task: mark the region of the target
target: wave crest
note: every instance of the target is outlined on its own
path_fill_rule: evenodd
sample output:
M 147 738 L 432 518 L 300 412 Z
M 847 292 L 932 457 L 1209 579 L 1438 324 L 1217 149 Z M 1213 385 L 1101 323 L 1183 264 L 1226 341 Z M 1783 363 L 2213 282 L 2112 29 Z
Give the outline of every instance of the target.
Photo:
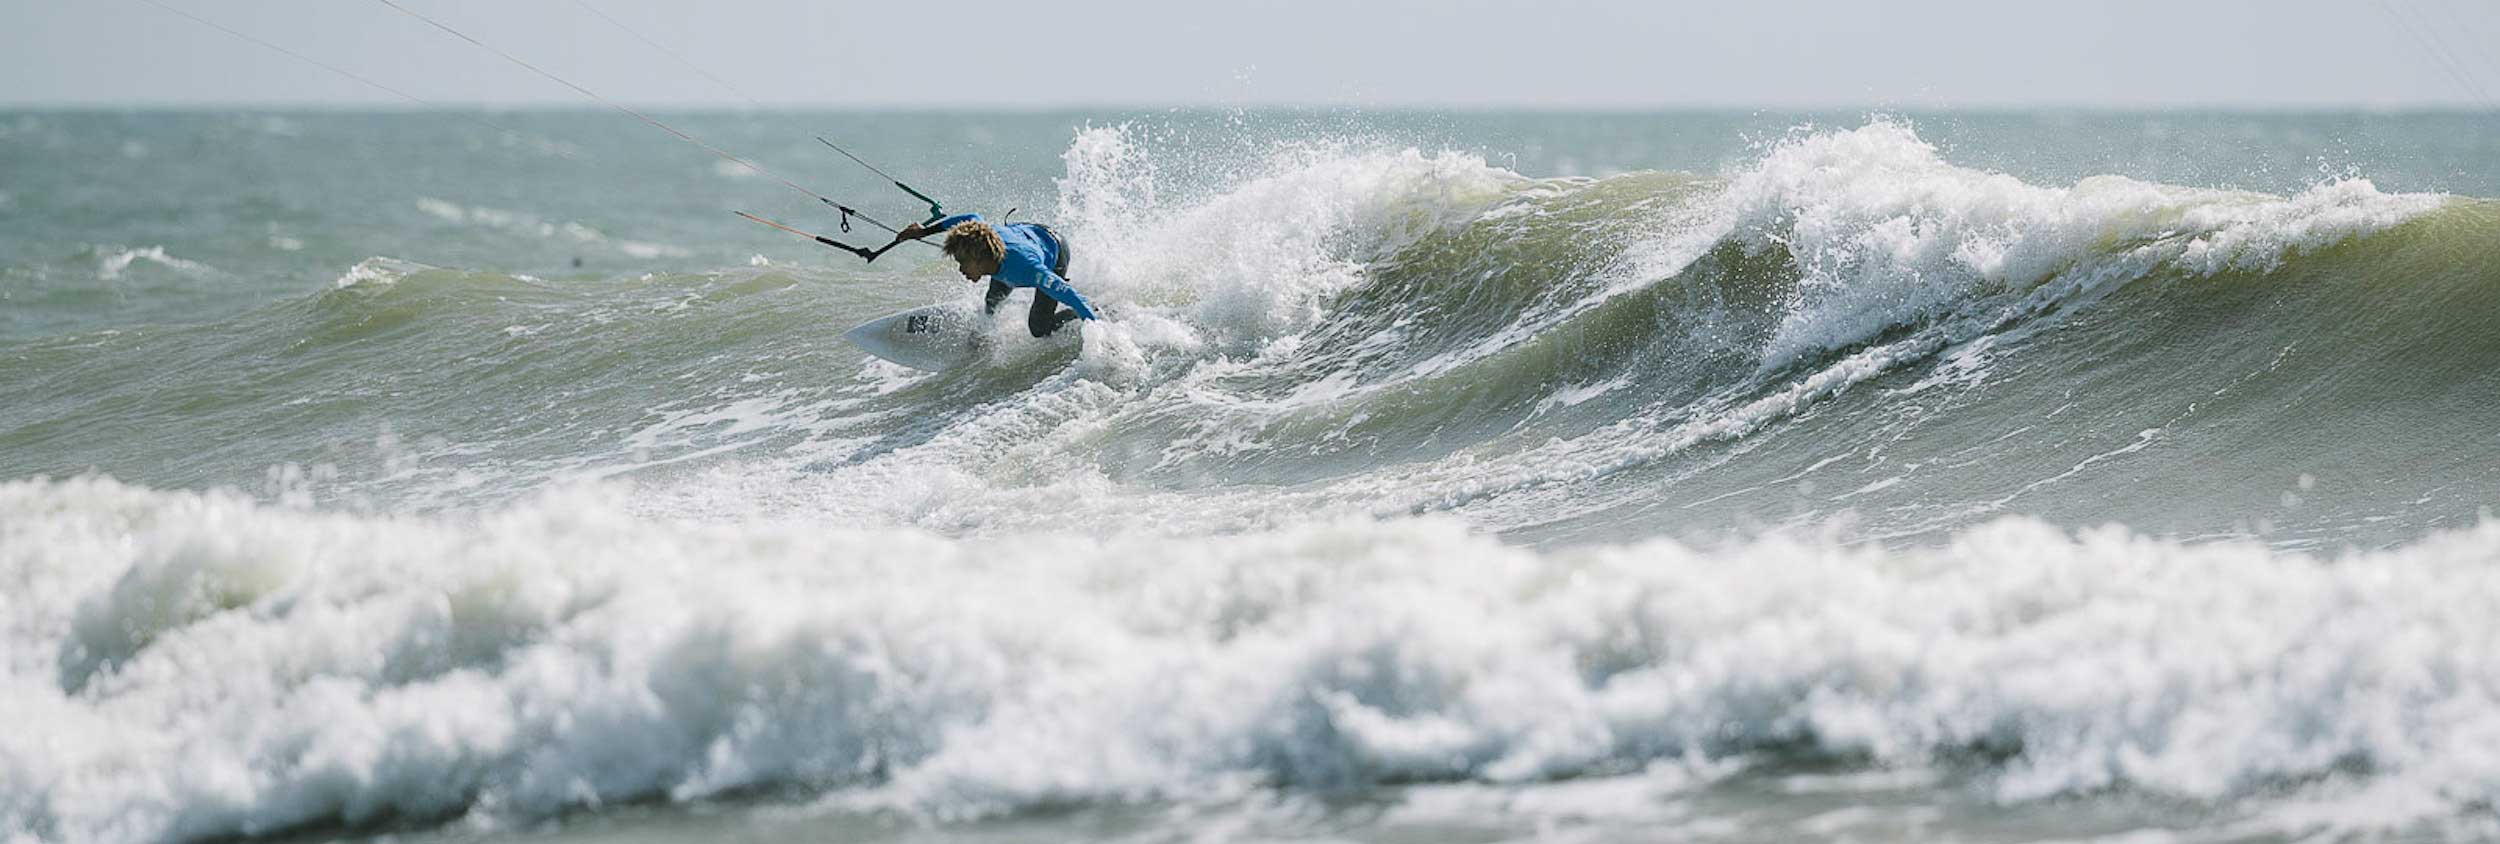
M 1706 224 L 1669 240 L 1668 256 L 1695 256 L 1712 244 L 1731 240 L 1750 252 L 1781 252 L 1799 275 L 1776 333 L 1761 354 L 1766 368 L 1777 368 L 1806 355 L 1863 343 L 1888 329 L 1932 320 L 1996 294 L 2019 293 L 2062 279 L 2118 280 L 2140 278 L 2156 267 L 2169 266 L 2197 275 L 2274 269 L 2284 259 L 2388 228 L 2438 208 L 2446 200 L 2430 194 L 2384 194 L 2364 179 L 2323 183 L 2291 198 L 2148 183 L 2118 176 L 2097 176 L 2064 188 L 2034 186 L 2009 176 L 1950 165 L 1905 123 L 1880 119 L 1860 129 L 1802 135 L 1775 144 L 1759 163 L 1730 180 Z

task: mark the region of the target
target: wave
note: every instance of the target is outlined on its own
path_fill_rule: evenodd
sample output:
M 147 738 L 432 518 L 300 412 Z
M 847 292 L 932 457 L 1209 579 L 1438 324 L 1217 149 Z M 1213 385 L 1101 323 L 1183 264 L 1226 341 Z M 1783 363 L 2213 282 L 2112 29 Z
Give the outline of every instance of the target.
M 215 275 L 218 271 L 204 264 L 168 255 L 162 246 L 152 246 L 141 249 L 123 249 L 101 257 L 96 274 L 98 278 L 108 281 L 116 280 L 137 261 L 145 260 L 184 275 Z
M 1719 446 L 1759 451 L 1802 440 L 1828 459 L 1855 449 L 1899 461 L 1826 496 L 1865 488 L 1860 500 L 1808 510 L 1888 509 L 1904 531 L 1949 527 L 2011 508 L 2063 509 L 2060 485 L 2105 502 L 2093 479 L 2066 485 L 2079 464 L 2169 462 L 2172 441 L 2292 422 L 2214 409 L 2300 392 L 2305 418 L 2330 437 L 2403 443 L 2410 435 L 2345 423 L 2393 412 L 2415 428 L 2463 434 L 2451 407 L 2414 417 L 2382 396 L 2316 394 L 2360 368 L 2428 395 L 2475 394 L 2476 361 L 2500 360 L 2482 328 L 2496 319 L 2492 206 L 2448 197 L 2382 193 L 2363 180 L 2333 181 L 2289 197 L 2160 185 L 2106 175 L 2056 189 L 1948 164 L 1903 125 L 1881 121 L 1859 130 L 1802 134 L 1768 147 L 1760 161 L 1728 180 L 1646 173 L 1603 179 L 1522 180 L 1463 159 L 1357 154 L 1291 166 L 1179 214 L 1229 228 L 1276 211 L 1298 219 L 1326 216 L 1268 205 L 1269 196 L 1311 197 L 1300 179 L 1338 186 L 1347 165 L 1411 179 L 1341 200 L 1380 221 L 1345 238 L 1286 241 L 1283 253 L 1352 267 L 1269 272 L 1321 284 L 1258 286 L 1262 303 L 1306 306 L 1311 316 L 1245 355 L 1209 359 L 1191 331 L 1235 322 L 1178 304 L 1177 370 L 1087 429 L 1131 432 L 1152 447 L 1107 450 L 1113 476 L 1166 486 L 1283 485 L 1308 493 L 1269 496 L 1280 513 L 1351 507 L 1379 514 L 1462 511 L 1482 525 L 1570 534 L 1668 494 L 1680 508 L 1727 500 L 1713 524 L 1739 523 L 1791 507 L 1782 485 L 1823 462 L 1748 459 L 1732 474 Z M 2199 523 L 2148 518 L 2154 530 L 2226 531 L 2283 487 L 2219 491 L 2192 482 L 2179 487 L 2216 504 Z M 1791 433 L 1796 426 L 1916 414 L 1938 402 L 1958 405 L 1943 436 L 1898 428 L 1824 438 Z M 1990 457 L 1968 453 L 1969 437 L 2021 435 L 2040 408 L 2081 407 L 2039 436 Z M 2125 371 L 2167 384 L 2130 406 L 2075 389 Z M 2393 356 L 2427 341 L 2463 354 L 2437 366 L 2358 364 L 2353 350 Z M 1911 471 L 1940 462 L 2000 465 L 2002 479 Z M 2382 516 L 2405 495 L 2325 517 L 2339 529 Z M 1149 242 L 1198 244 L 1221 233 L 1167 223 Z M 2354 313 L 2413 329 L 2403 339 L 2351 331 Z M 2309 469 L 2333 461 L 2331 445 L 2319 444 L 2278 464 Z M 1239 280 L 1217 279 L 1210 287 L 1232 297 Z
M 609 245 L 627 257 L 640 260 L 689 257 L 694 253 L 676 245 L 613 239 L 602 231 L 575 221 L 553 222 L 522 212 L 481 206 L 467 207 L 434 197 L 421 197 L 414 203 L 417 210 L 443 223 L 497 231 L 505 234 L 547 240 L 559 240 L 583 246 Z
M 957 540 L 910 528 L 830 529 L 812 523 L 701 525 L 636 517 L 606 488 L 574 488 L 471 516 L 356 515 L 267 505 L 230 492 L 164 492 L 90 478 L 0 485 L 0 575 L 12 582 L 2 712 L 48 729 L 0 736 L 0 828 L 37 840 L 188 840 L 461 813 L 521 819 L 633 799 L 689 800 L 774 787 L 841 795 L 844 803 L 948 818 L 1063 804 L 1234 794 L 1243 786 L 1326 793 L 1399 782 L 1530 782 L 1638 771 L 1654 763 L 1746 766 L 1813 758 L 1845 766 L 1977 768 L 1963 788 L 2012 804 L 2114 790 L 2188 801 L 2222 817 L 2332 817 L 2355 829 L 2405 825 L 2500 799 L 2500 768 L 2477 736 L 2500 731 L 2491 648 L 2500 526 L 2487 523 L 2393 551 L 2316 557 L 2241 542 L 2181 543 L 2109 528 L 2073 533 L 2019 518 L 1979 525 L 1933 547 L 1890 550 L 1826 535 L 1778 534 L 1711 546 L 1661 540 L 1540 552 L 1497 543 L 1451 519 L 1342 520 L 1226 537 L 1044 535 Z
M 234 278 L 230 272 L 203 261 L 172 254 L 163 245 L 139 246 L 104 244 L 82 244 L 58 254 L 19 257 L 0 267 L 0 285 L 9 307 L 0 308 L 0 344 L 94 326 L 100 313 L 124 316 L 178 310 L 167 305 L 167 299 L 195 305 L 202 287 L 213 289 Z M 0 197 L 0 210 L 8 206 Z
M 1079 243 L 1071 276 L 1115 311 L 1068 354 L 1000 330 L 989 365 L 932 377 L 864 359 L 832 338 L 863 315 L 976 292 L 920 265 L 751 266 L 694 274 L 552 280 L 373 258 L 320 291 L 217 322 L 58 337 L 21 344 L 0 375 L 29 398 L 0 419 L 0 478 L 104 468 L 160 488 L 231 484 L 276 464 L 333 465 L 335 499 L 387 509 L 493 505 L 566 478 L 623 476 L 645 481 L 653 514 L 790 514 L 976 533 L 1152 517 L 1170 533 L 1276 528 L 1314 511 L 1453 516 L 1544 543 L 1854 518 L 1881 535 L 1927 535 L 2018 512 L 2076 525 L 2114 519 L 2154 533 L 2272 535 L 2279 543 L 2390 542 L 2466 525 L 2497 490 L 2469 467 L 2490 455 L 2472 424 L 2493 396 L 2499 217 L 2489 201 L 2385 192 L 2351 178 L 2283 197 L 2097 177 L 2055 188 L 1953 165 L 1904 124 L 1882 121 L 1854 130 L 1797 133 L 1727 178 L 1666 173 L 1532 180 L 1467 155 L 1306 143 L 1185 179 L 1128 128 L 1087 129 L 1069 146 L 1055 221 Z M 2420 480 L 2384 488 L 2348 466 L 2354 443 L 2376 443 Z M 2273 478 L 2210 472 L 2217 454 L 2279 469 Z

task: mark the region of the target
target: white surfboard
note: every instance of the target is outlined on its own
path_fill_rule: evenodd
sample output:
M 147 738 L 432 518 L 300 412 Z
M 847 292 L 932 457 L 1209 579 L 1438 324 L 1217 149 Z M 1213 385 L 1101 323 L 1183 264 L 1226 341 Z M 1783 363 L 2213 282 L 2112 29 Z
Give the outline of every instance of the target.
M 974 305 L 941 303 L 913 309 L 872 320 L 847 331 L 842 338 L 874 356 L 906 366 L 929 371 L 942 371 L 981 359 L 984 351 L 983 321 Z

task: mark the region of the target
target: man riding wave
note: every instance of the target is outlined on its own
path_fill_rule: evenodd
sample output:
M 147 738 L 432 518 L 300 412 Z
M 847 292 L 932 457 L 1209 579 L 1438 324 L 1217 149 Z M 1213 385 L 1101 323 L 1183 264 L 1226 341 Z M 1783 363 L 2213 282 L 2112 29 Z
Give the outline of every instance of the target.
M 992 314 L 1014 288 L 1029 287 L 1036 291 L 1028 318 L 1028 329 L 1033 337 L 1046 337 L 1074 319 L 1098 319 L 1093 307 L 1065 279 L 1070 251 L 1064 240 L 1050 227 L 1036 223 L 1008 223 L 993 227 L 973 213 L 952 215 L 925 225 L 911 224 L 896 234 L 895 241 L 923 238 L 940 231 L 948 233 L 942 250 L 957 261 L 961 273 L 969 282 L 989 277 L 983 312 Z

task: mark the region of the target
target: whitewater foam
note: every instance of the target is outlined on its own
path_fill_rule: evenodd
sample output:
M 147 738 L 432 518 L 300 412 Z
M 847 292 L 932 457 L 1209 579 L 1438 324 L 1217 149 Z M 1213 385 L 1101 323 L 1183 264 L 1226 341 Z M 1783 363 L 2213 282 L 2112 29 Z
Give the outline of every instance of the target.
M 638 518 L 592 487 L 468 517 L 361 516 L 265 506 L 231 493 L 167 493 L 86 479 L 0 484 L 0 574 L 9 582 L 2 712 L 48 730 L 0 735 L 0 827 L 36 840 L 188 839 L 398 814 L 520 816 L 648 796 L 686 800 L 756 785 L 805 785 L 864 802 L 948 817 L 1075 801 L 1202 797 L 1251 785 L 1326 791 L 1388 781 L 1532 781 L 1774 751 L 1912 767 L 2002 756 L 1978 787 L 2007 802 L 2121 787 L 2205 802 L 2231 814 L 2356 795 L 2418 810 L 2368 822 L 2400 823 L 2500 797 L 2500 629 L 2485 609 L 2500 599 L 2500 524 L 2442 535 L 2401 550 L 2324 560 L 2241 543 L 2179 544 L 2108 529 L 2073 534 L 2019 519 L 1977 527 L 1936 548 L 1890 551 L 1813 536 L 1774 535 L 1717 548 L 1660 541 L 1542 553 L 1497 544 L 1445 519 L 1331 522 L 1227 537 L 1033 535 L 957 541 L 910 529 L 847 529 L 795 522 L 703 526 Z

